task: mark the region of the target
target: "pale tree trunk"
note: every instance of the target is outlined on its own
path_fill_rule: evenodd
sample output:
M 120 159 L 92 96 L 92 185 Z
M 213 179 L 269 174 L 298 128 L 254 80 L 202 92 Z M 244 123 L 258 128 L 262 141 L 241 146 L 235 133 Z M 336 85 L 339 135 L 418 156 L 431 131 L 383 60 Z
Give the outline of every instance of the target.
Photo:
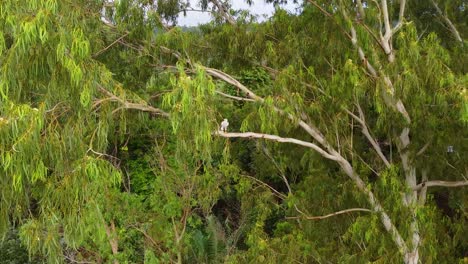
M 415 253 L 411 252 L 405 255 L 404 263 L 407 264 L 418 264 L 419 262 L 419 254 L 417 250 Z
M 110 246 L 111 246 L 112 253 L 115 257 L 118 253 L 118 238 L 116 233 L 114 221 L 111 221 L 110 225 L 109 227 L 106 223 L 105 226 L 106 234 L 107 234 Z M 115 259 L 113 263 L 115 264 L 119 264 L 119 261 Z
M 405 172 L 405 178 L 406 186 L 409 190 L 405 194 L 403 198 L 403 204 L 411 210 L 412 217 L 410 227 L 410 231 L 411 247 L 408 252 L 405 256 L 405 263 L 412 264 L 417 264 L 419 260 L 419 248 L 420 244 L 419 225 L 416 214 L 416 210 L 419 208 L 417 192 L 414 189 L 417 183 L 416 172 L 416 168 L 409 164 L 409 160 L 408 153 L 406 152 L 401 155 L 402 162 Z
M 366 66 L 370 74 L 374 78 L 382 78 L 386 86 L 382 94 L 384 101 L 388 107 L 400 113 L 403 118 L 408 124 L 402 131 L 399 137 L 399 152 L 405 176 L 405 185 L 408 190 L 403 196 L 403 205 L 407 207 L 411 212 L 412 216 L 409 233 L 409 241 L 405 242 L 399 243 L 394 239 L 402 254 L 406 264 L 417 264 L 419 261 L 419 256 L 420 236 L 419 225 L 416 214 L 419 205 L 418 200 L 418 193 L 416 189 L 417 183 L 417 179 L 416 170 L 407 149 L 411 142 L 409 137 L 411 120 L 410 116 L 404 104 L 401 99 L 395 97 L 395 90 L 390 77 L 383 72 L 377 72 L 369 62 L 366 62 Z M 379 31 L 380 39 L 380 45 L 388 57 L 388 63 L 394 63 L 396 58 L 392 45 L 392 39 L 394 34 L 403 26 L 404 19 L 406 0 L 400 0 L 399 18 L 397 23 L 393 28 L 390 22 L 389 12 L 388 11 L 387 0 L 381 0 L 380 4 L 384 29 Z M 352 44 L 359 50 L 358 54 L 362 60 L 367 59 L 358 41 L 356 31 L 351 22 L 351 28 Z M 343 14 L 348 21 L 351 21 L 344 10 Z M 382 216 L 382 221 L 385 226 L 385 220 Z

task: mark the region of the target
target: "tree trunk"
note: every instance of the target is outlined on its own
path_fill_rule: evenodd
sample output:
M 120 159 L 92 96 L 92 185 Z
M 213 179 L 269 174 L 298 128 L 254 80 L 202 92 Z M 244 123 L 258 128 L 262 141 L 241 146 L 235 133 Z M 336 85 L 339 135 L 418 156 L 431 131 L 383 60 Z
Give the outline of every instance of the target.
M 111 247 L 112 253 L 115 257 L 118 253 L 118 240 L 117 235 L 115 231 L 115 226 L 114 221 L 111 221 L 111 223 L 110 228 L 106 223 L 105 227 L 109 242 Z M 119 262 L 116 258 L 113 263 L 115 264 L 119 264 Z
M 404 263 L 407 264 L 418 264 L 419 260 L 419 250 L 417 249 L 413 250 L 415 251 L 406 254 L 405 256 Z

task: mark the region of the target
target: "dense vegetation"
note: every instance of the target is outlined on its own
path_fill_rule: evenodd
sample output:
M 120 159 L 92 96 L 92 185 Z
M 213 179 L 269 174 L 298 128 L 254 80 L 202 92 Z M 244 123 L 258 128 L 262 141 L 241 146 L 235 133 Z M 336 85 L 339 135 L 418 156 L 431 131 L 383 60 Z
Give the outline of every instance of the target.
M 294 15 L 278 8 L 272 17 L 260 24 L 249 13 L 233 11 L 225 0 L 201 0 L 201 8 L 213 14 L 212 23 L 184 30 L 176 25 L 178 15 L 191 8 L 185 1 L 171 0 L 63 0 L 0 1 L 0 189 L 0 263 L 280 263 L 466 263 L 468 256 L 468 191 L 468 97 L 467 0 L 379 0 L 375 1 L 309 0 L 298 3 L 301 11 Z M 218 131 L 224 117 L 230 122 L 227 132 Z

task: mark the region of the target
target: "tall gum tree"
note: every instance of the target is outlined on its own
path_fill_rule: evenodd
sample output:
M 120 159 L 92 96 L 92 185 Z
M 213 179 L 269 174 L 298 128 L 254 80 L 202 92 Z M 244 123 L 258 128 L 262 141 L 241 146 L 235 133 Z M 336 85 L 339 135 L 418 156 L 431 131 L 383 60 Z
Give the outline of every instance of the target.
M 122 98 L 131 98 L 124 95 L 121 85 L 112 79 L 111 74 L 104 65 L 93 59 L 92 54 L 103 48 L 100 36 L 106 27 L 100 19 L 102 4 L 97 1 L 49 1 L 3 1 L 0 5 L 0 136 L 1 192 L 0 211 L 0 227 L 2 234 L 12 225 L 19 228 L 22 240 L 31 255 L 39 255 L 49 262 L 64 262 L 65 251 L 76 250 L 87 245 L 87 249 L 98 248 L 103 259 L 109 258 L 116 253 L 117 243 L 113 219 L 108 217 L 105 201 L 117 190 L 121 180 L 121 173 L 115 166 L 116 159 L 107 153 L 110 135 L 114 135 L 118 123 L 125 120 L 122 115 L 113 115 L 112 110 L 122 105 L 126 108 L 133 108 L 136 104 L 126 104 Z M 159 110 L 139 105 L 140 110 L 152 112 Z M 95 99 L 104 97 L 108 99 L 101 101 Z
M 217 69 L 202 67 L 208 76 L 235 87 L 243 96 L 228 95 L 227 91 L 217 90 L 215 95 L 255 104 L 257 109 L 243 120 L 241 130 L 260 129 L 260 132 L 227 133 L 213 132 L 216 136 L 230 138 L 254 138 L 298 145 L 318 152 L 323 158 L 334 161 L 355 185 L 367 201 L 370 210 L 378 216 L 381 224 L 405 263 L 418 264 L 421 260 L 422 236 L 431 232 L 427 217 L 431 206 L 426 206 L 427 189 L 437 186 L 450 188 L 466 186 L 466 143 L 462 138 L 466 137 L 466 78 L 462 76 L 457 77 L 449 67 L 449 56 L 432 32 L 421 40 L 410 20 L 406 19 L 406 1 L 390 2 L 383 0 L 364 4 L 360 1 L 350 5 L 339 1 L 325 2 L 306 0 L 304 13 L 311 12 L 314 7 L 326 20 L 320 20 L 342 34 L 341 40 L 333 39 L 330 43 L 349 43 L 346 49 L 335 55 L 342 61 L 330 64 L 332 76 L 315 76 L 312 70 L 314 63 L 306 64 L 299 51 L 280 50 L 282 42 L 271 35 L 272 41 L 266 41 L 264 54 L 250 55 L 256 51 L 248 51 L 259 47 L 242 46 L 243 38 L 250 42 L 256 33 L 246 32 L 235 37 L 234 29 L 219 33 L 218 37 L 223 34 L 229 44 L 225 56 L 236 61 L 262 61 L 260 66 L 269 69 L 276 79 L 272 86 L 260 91 L 261 95 L 239 82 L 234 76 L 236 68 L 226 63 L 220 65 L 228 71 L 234 71 L 232 75 Z M 180 113 L 185 117 L 172 119 L 177 125 L 190 127 L 184 120 L 200 119 L 200 114 L 187 100 L 177 101 L 185 108 Z M 371 169 L 391 192 L 384 193 L 356 169 L 362 162 Z M 284 130 L 283 126 L 296 126 L 303 130 L 308 140 L 267 134 Z M 179 89 L 175 89 L 169 99 L 193 97 L 190 101 L 196 101 L 213 92 L 200 94 L 199 87 L 195 85 L 198 94 L 187 94 L 190 90 L 184 85 Z M 325 30 L 322 34 L 315 32 L 312 36 L 328 39 L 333 33 Z M 290 40 L 291 48 L 304 49 L 299 40 Z M 280 64 L 285 57 L 275 58 L 281 51 L 299 62 L 288 59 Z M 320 27 L 314 18 L 303 26 Z M 451 31 L 463 45 L 452 26 Z M 457 146 L 458 150 L 453 154 L 452 146 Z M 207 133 L 195 129 L 194 133 Z M 391 147 L 391 153 L 383 148 Z M 299 34 L 295 38 L 307 37 Z M 367 144 L 367 148 L 362 148 L 362 144 Z M 369 148 L 374 156 L 368 154 Z M 212 139 L 207 138 L 205 145 Z M 298 213 L 304 213 L 296 207 Z M 281 31 L 281 26 L 274 30 Z

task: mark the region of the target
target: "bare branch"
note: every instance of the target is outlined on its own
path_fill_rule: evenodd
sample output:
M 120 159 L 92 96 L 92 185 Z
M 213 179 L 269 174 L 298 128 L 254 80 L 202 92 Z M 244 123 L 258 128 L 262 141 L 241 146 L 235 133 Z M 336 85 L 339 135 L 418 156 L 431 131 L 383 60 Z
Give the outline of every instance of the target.
M 94 150 L 90 147 L 86 152 L 86 153 L 91 152 L 94 154 L 96 154 L 99 158 L 102 157 L 107 157 L 113 161 L 120 161 L 120 159 L 116 157 L 105 153 L 101 153 Z
M 456 40 L 462 43 L 463 43 L 463 40 L 459 32 L 451 21 L 446 14 L 444 14 L 435 1 L 436 0 L 431 0 L 433 5 L 438 13 L 443 18 L 445 22 L 449 27 L 451 32 L 454 36 Z
M 383 90 L 383 98 L 386 104 L 390 107 L 398 111 L 404 118 L 408 123 L 411 123 L 411 119 L 401 99 L 398 99 L 394 97 L 395 91 L 393 84 L 388 76 L 383 76 L 383 78 L 385 85 L 383 88 L 386 88 L 386 90 Z
M 392 31 L 392 35 L 393 35 L 401 28 L 403 24 L 405 8 L 406 4 L 406 0 L 400 0 L 400 1 L 399 19 L 396 25 L 393 29 Z
M 217 13 L 226 20 L 229 24 L 234 25 L 236 24 L 236 20 L 229 14 L 229 10 L 227 10 L 227 8 L 225 4 L 221 3 L 217 0 L 210 0 L 210 1 L 217 9 Z
M 315 6 L 317 8 L 325 15 L 331 18 L 332 17 L 334 16 L 328 12 L 321 6 L 317 3 L 315 1 L 309 0 L 309 2 Z
M 431 143 L 431 141 L 428 141 L 416 154 L 416 156 L 419 156 L 423 154 L 427 149 L 430 145 Z
M 286 217 L 286 219 L 297 219 L 316 220 L 320 220 L 328 218 L 334 216 L 347 213 L 354 212 L 373 212 L 372 210 L 363 208 L 351 208 L 353 209 L 348 209 L 339 211 L 329 214 L 321 216 L 306 216 L 306 215 L 294 217 Z
M 253 180 L 261 185 L 262 185 L 271 190 L 274 194 L 276 196 L 282 200 L 286 199 L 287 197 L 287 196 L 278 191 L 268 184 L 252 176 L 248 175 L 243 175 L 243 174 L 239 176 L 241 176 L 246 177 Z
M 445 181 L 436 180 L 432 181 L 429 181 L 423 182 L 417 185 L 412 189 L 415 190 L 419 190 L 425 187 L 458 187 L 467 186 L 468 184 L 468 180 L 464 181 Z
M 368 129 L 367 124 L 365 120 L 364 114 L 359 104 L 355 104 L 357 105 L 360 117 L 358 117 L 348 110 L 346 110 L 347 113 L 351 115 L 354 119 L 360 123 L 362 130 L 363 133 L 368 140 L 371 144 L 378 155 L 384 163 L 388 169 L 390 167 L 390 163 L 383 153 L 379 145 L 376 140 L 372 137 Z
M 356 153 L 351 152 L 354 150 L 350 149 L 351 153 L 357 157 L 358 157 L 359 160 L 375 174 L 375 175 L 380 176 L 380 173 L 378 172 L 368 163 L 359 155 Z
M 352 44 L 356 47 L 358 51 L 358 55 L 360 59 L 364 64 L 365 67 L 370 74 L 373 78 L 377 78 L 378 76 L 377 72 L 370 62 L 368 60 L 362 48 L 358 43 L 357 34 L 356 30 L 352 22 L 347 13 L 344 9 L 342 9 L 342 13 L 344 18 L 350 22 L 349 25 L 350 25 L 351 37 L 350 39 Z M 381 44 L 382 48 L 385 48 L 382 46 Z
M 204 68 L 206 72 L 207 73 L 212 76 L 222 80 L 238 88 L 244 92 L 248 97 L 256 101 L 264 102 L 264 99 L 258 96 L 253 92 L 245 86 L 235 79 L 229 75 L 223 72 L 216 69 L 206 67 Z
M 266 139 L 276 141 L 282 143 L 290 143 L 306 147 L 313 149 L 326 158 L 332 160 L 337 161 L 341 159 L 333 155 L 332 155 L 320 147 L 315 144 L 309 142 L 296 139 L 292 138 L 285 138 L 274 135 L 257 133 L 252 132 L 238 133 L 229 133 L 218 131 L 213 133 L 215 135 L 227 138 L 251 138 Z
M 129 34 L 129 32 L 126 32 L 125 34 L 121 36 L 113 42 L 103 49 L 99 51 L 92 55 L 92 57 L 96 57 L 104 52 L 114 45 L 119 42 Z
M 396 26 L 392 29 L 390 22 L 388 8 L 387 4 L 387 0 L 381 0 L 381 10 L 384 21 L 385 33 L 383 37 L 381 32 L 381 44 L 385 52 L 388 56 L 388 60 L 391 64 L 394 60 L 395 56 L 392 46 L 392 38 L 393 34 L 397 32 L 401 27 L 403 22 L 406 0 L 401 0 L 400 5 L 399 20 Z
M 242 97 L 234 96 L 224 93 L 220 91 L 215 91 L 216 93 L 228 98 L 240 101 L 244 101 L 255 102 L 255 100 L 254 99 L 246 98 Z
M 293 193 L 288 180 L 285 174 L 279 165 L 276 161 L 271 155 L 270 152 L 266 146 L 262 144 L 262 149 L 264 153 L 272 162 L 276 168 L 279 172 L 287 188 L 289 193 L 292 194 L 294 194 Z

